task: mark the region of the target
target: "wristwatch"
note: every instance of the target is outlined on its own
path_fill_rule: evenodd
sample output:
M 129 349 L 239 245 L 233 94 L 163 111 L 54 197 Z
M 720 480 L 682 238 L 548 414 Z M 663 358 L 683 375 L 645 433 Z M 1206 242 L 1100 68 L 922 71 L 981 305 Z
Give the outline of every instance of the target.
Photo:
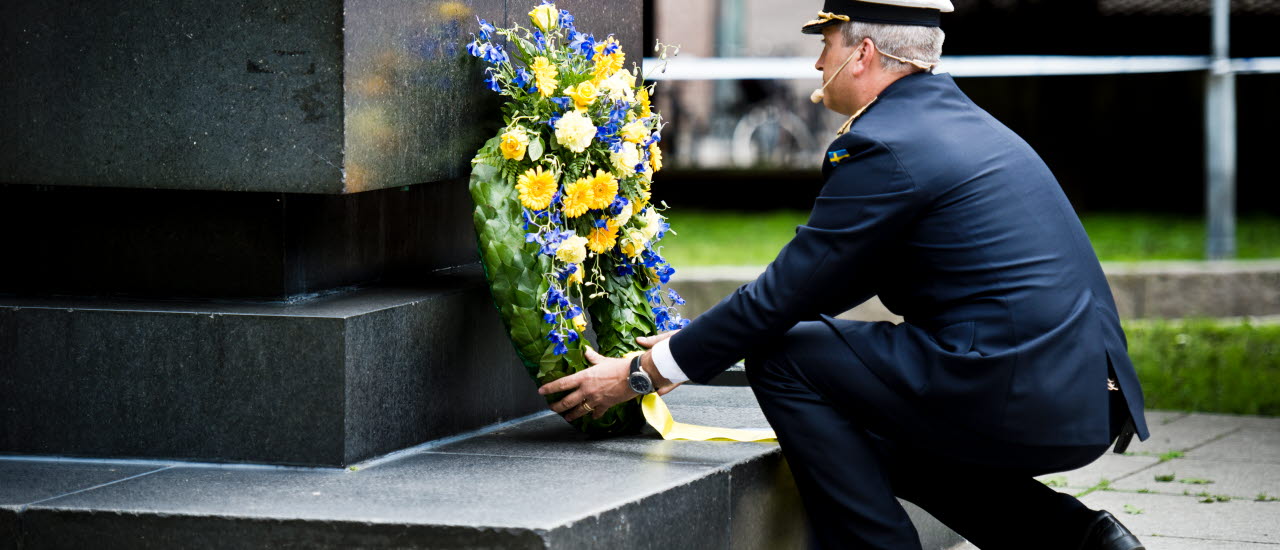
M 642 355 L 637 355 L 633 359 L 630 365 L 630 373 L 628 377 L 628 382 L 631 389 L 640 395 L 655 393 L 656 389 L 650 377 L 641 367 L 641 359 Z

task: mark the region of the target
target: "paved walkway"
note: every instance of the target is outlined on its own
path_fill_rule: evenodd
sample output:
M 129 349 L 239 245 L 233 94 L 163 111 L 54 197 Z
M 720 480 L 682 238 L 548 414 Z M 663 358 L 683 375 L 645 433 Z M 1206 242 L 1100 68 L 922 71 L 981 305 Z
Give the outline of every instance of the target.
M 1109 510 L 1140 537 L 1149 550 L 1280 550 L 1280 417 L 1256 417 L 1152 411 L 1146 414 L 1153 436 L 1145 442 L 1132 444 L 1127 455 L 1109 454 L 1093 464 L 1079 470 L 1041 478 L 1062 491 L 1078 495 L 1091 508 Z M 970 550 L 976 547 L 965 543 L 953 550 Z

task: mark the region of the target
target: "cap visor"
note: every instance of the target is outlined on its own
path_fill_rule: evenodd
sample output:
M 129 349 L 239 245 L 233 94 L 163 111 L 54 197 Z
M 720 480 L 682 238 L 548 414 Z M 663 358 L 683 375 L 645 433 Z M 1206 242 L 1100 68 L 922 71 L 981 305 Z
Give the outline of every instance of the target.
M 805 24 L 800 31 L 805 34 L 814 34 L 812 35 L 822 34 L 822 29 L 829 26 L 843 22 L 832 18 L 831 20 L 818 22 L 812 22 Z

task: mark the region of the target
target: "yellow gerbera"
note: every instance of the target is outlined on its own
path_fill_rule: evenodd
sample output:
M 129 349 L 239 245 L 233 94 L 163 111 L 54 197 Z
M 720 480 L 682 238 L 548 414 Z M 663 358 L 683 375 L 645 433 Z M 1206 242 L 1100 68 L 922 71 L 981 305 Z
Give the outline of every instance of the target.
M 623 67 L 625 60 L 625 55 L 620 45 L 617 45 L 613 54 L 603 54 L 604 50 L 612 44 L 618 44 L 615 38 L 611 37 L 595 46 L 597 54 L 594 58 L 595 62 L 592 73 L 593 77 L 593 82 L 598 83 L 604 80 Z
M 519 193 L 519 199 L 523 206 L 532 210 L 543 210 L 549 206 L 557 188 L 556 176 L 551 172 L 543 172 L 543 167 L 539 166 L 528 170 L 518 177 L 516 188 Z
M 642 118 L 646 118 L 652 115 L 649 91 L 647 87 L 642 87 L 637 94 L 641 108 L 640 117 Z
M 551 97 L 555 92 L 557 85 L 558 70 L 555 65 L 542 55 L 534 58 L 531 68 L 535 78 L 535 84 L 543 97 Z
M 574 218 L 580 216 L 588 211 L 594 202 L 593 187 L 590 179 L 585 178 L 581 178 L 576 181 L 567 185 L 565 188 L 563 199 L 563 211 L 566 216 L 570 218 Z
M 566 87 L 564 91 L 573 101 L 576 109 L 580 111 L 584 110 L 588 107 L 595 101 L 598 94 L 598 89 L 591 81 L 585 81 L 575 86 Z
M 607 252 L 613 248 L 617 242 L 618 230 L 618 226 L 611 220 L 606 220 L 606 227 L 595 228 L 588 237 L 588 247 L 594 252 L 598 254 L 602 254 Z
M 653 172 L 656 172 L 662 169 L 663 164 L 662 163 L 663 159 L 661 151 L 656 142 L 651 144 L 649 148 L 650 156 L 650 164 Z
M 595 177 L 591 179 L 592 201 L 590 205 L 591 209 L 604 209 L 610 206 L 617 197 L 619 186 L 617 179 L 611 173 L 601 170 L 597 170 Z

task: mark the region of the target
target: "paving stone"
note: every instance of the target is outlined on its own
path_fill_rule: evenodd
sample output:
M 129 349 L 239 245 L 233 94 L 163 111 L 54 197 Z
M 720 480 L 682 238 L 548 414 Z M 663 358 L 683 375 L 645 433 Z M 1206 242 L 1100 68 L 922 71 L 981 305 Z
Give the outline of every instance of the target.
M 1188 538 L 1279 544 L 1280 538 L 1276 526 L 1280 517 L 1280 503 L 1262 503 L 1240 500 L 1203 504 L 1196 497 L 1105 491 L 1097 491 L 1083 497 L 1082 501 L 1091 508 L 1110 510 L 1131 530 L 1145 541 L 1153 535 Z M 1143 511 L 1139 514 L 1124 513 L 1125 504 Z
M 1165 536 L 1148 536 L 1140 538 L 1147 550 L 1277 550 L 1277 545 L 1265 543 L 1254 543 L 1234 541 L 1220 541 L 1205 539 L 1169 537 Z M 966 542 L 948 549 L 952 550 L 980 550 L 970 543 Z
M 1151 536 L 1141 539 L 1148 550 L 1275 550 L 1279 547 L 1275 544 L 1242 542 L 1238 541 L 1220 541 L 1205 539 Z
M 1200 414 L 1191 414 L 1163 424 L 1149 423 L 1150 436 L 1147 441 L 1139 441 L 1135 437 L 1128 450 L 1129 452 L 1158 454 L 1170 451 L 1186 451 L 1214 440 L 1240 428 L 1242 424 L 1238 417 L 1211 416 Z
M 1235 461 L 1266 462 L 1280 465 L 1280 431 L 1274 430 L 1245 428 L 1198 448 L 1187 455 L 1200 459 L 1214 459 Z
M 1187 417 L 1190 413 L 1183 411 L 1153 410 L 1148 410 L 1143 412 L 1149 427 L 1162 426 L 1174 421 Z
M 1066 488 L 1079 489 L 1093 487 L 1105 479 L 1113 482 L 1125 478 L 1152 466 L 1160 460 L 1156 457 L 1142 456 L 1130 456 L 1118 455 L 1109 452 L 1092 463 L 1080 469 L 1060 473 L 1044 475 L 1037 478 L 1042 481 L 1054 481 L 1056 487 L 1056 482 L 1065 479 Z
M 154 466 L 87 464 L 72 462 L 40 461 L 1 459 L 0 464 L 0 506 L 18 507 L 133 476 L 162 469 Z
M 1247 500 L 1255 499 L 1260 493 L 1280 498 L 1280 464 L 1267 464 L 1202 460 L 1197 453 L 1195 458 L 1190 457 L 1172 460 L 1152 467 L 1140 473 L 1113 483 L 1112 487 L 1121 490 L 1137 490 L 1144 489 L 1155 492 L 1181 495 L 1186 491 L 1193 493 L 1207 492 L 1211 494 L 1221 494 Z M 1199 479 L 1213 481 L 1208 484 L 1191 484 L 1177 481 L 1181 479 Z M 1175 480 L 1171 482 L 1157 482 L 1154 477 L 1174 474 Z

